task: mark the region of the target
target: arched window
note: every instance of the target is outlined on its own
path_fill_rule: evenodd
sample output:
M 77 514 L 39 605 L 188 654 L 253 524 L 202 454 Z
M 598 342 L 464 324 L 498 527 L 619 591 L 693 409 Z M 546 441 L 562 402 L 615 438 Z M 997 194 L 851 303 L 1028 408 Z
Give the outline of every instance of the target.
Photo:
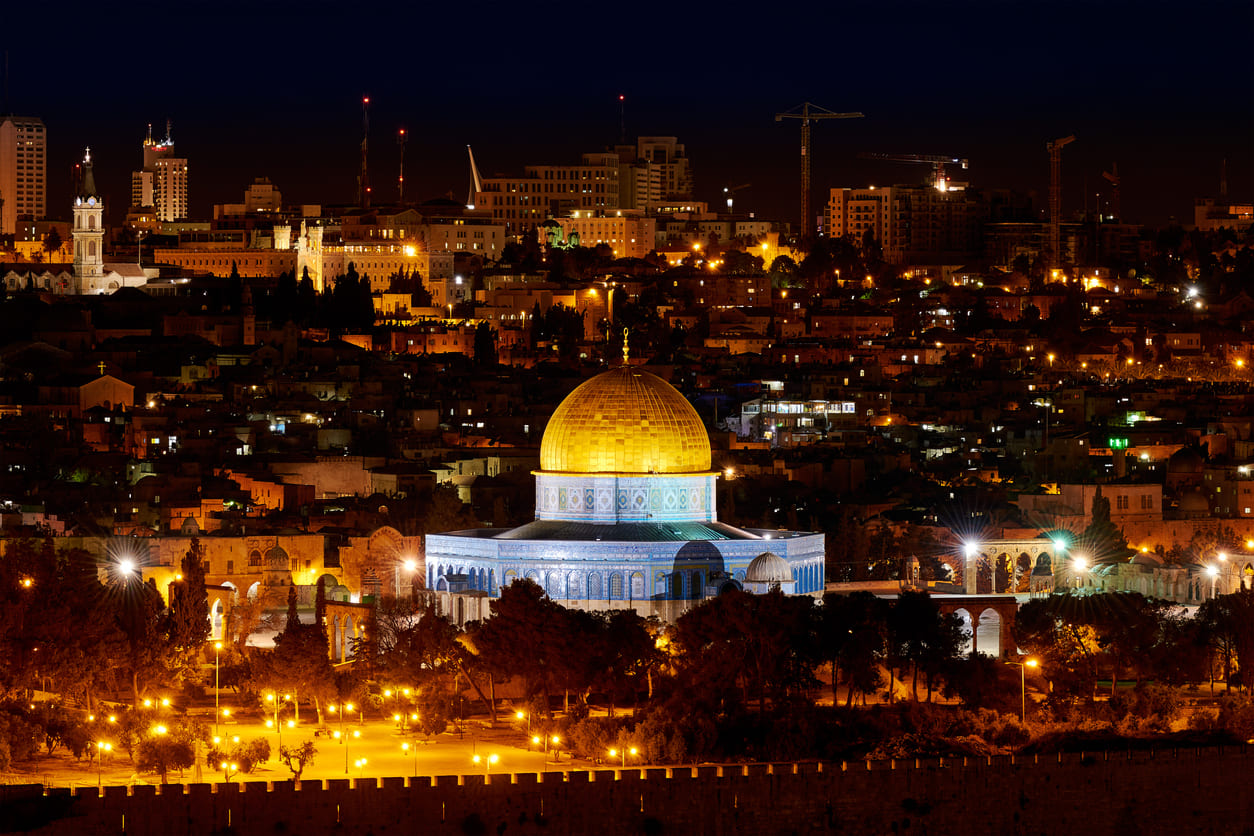
M 579 574 L 575 572 L 570 572 L 567 577 L 567 594 L 570 599 L 578 599 L 582 598 L 582 589 L 581 578 Z
M 624 582 L 622 574 L 616 572 L 610 575 L 609 584 L 609 596 L 611 600 L 620 600 L 624 598 Z
M 600 600 L 603 598 L 602 587 L 602 576 L 598 573 L 593 573 L 588 576 L 588 598 L 591 600 Z
M 96 226 L 96 219 L 94 215 L 89 215 L 87 219 L 88 223 L 87 229 L 91 230 L 95 230 Z
M 259 550 L 254 549 L 249 553 L 248 564 L 251 567 L 260 567 L 262 564 L 262 556 Z
M 683 572 L 676 572 L 672 574 L 671 583 L 671 600 L 681 600 L 684 598 L 683 589 Z
M 88 253 L 89 257 L 94 258 L 96 255 L 96 242 L 92 241 L 88 243 Z
M 630 586 L 631 590 L 631 596 L 633 600 L 638 600 L 646 598 L 645 585 L 645 579 L 642 573 L 637 572 L 632 574 Z

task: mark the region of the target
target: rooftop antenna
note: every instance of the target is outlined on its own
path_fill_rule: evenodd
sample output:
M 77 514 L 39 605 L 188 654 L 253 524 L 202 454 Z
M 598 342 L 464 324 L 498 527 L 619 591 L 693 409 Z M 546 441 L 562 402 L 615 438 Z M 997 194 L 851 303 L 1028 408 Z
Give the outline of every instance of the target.
M 167 117 L 166 128 L 166 133 L 164 143 L 166 145 L 172 145 L 172 124 L 171 120 Z
M 482 191 L 482 181 L 473 155 L 473 151 L 470 145 L 466 145 L 469 159 L 471 179 L 470 194 L 466 202 L 466 208 L 473 210 L 475 206 L 476 194 Z
M 370 100 L 368 96 L 363 96 L 362 100 L 363 120 L 363 136 L 360 147 L 361 154 L 358 196 L 358 203 L 361 208 L 369 208 L 370 194 L 370 188 L 368 178 L 368 133 L 369 129 L 368 110 Z
M 398 134 L 397 140 L 400 152 L 400 158 L 398 182 L 398 203 L 403 205 L 404 201 L 404 155 L 405 145 L 407 141 L 407 132 L 405 128 L 400 128 Z
M 620 105 L 620 144 L 626 144 L 625 119 L 625 96 L 621 93 L 618 98 Z
M 152 145 L 152 123 L 148 123 L 147 126 L 146 145 Z

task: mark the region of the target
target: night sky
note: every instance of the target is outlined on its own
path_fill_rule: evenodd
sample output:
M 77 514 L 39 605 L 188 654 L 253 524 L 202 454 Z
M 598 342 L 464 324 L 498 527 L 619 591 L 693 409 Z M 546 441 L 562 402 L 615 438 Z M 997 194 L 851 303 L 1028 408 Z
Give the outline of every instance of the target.
M 466 197 L 469 179 L 464 146 L 472 144 L 483 175 L 520 174 L 524 163 L 574 163 L 581 152 L 602 150 L 619 139 L 619 94 L 625 95 L 627 134 L 678 136 L 691 158 L 699 198 L 718 204 L 723 186 L 747 184 L 736 205 L 766 217 L 795 220 L 799 202 L 798 123 L 775 123 L 773 115 L 807 100 L 835 111 L 863 111 L 865 120 L 820 122 L 814 129 L 814 202 L 821 205 L 826 187 L 921 182 L 927 167 L 857 160 L 858 151 L 956 155 L 972 161 L 964 177 L 977 187 L 1036 190 L 1045 206 L 1048 140 L 1074 133 L 1078 140 L 1064 151 L 1064 212 L 1079 209 L 1102 190 L 1101 172 L 1118 162 L 1125 220 L 1144 223 L 1191 222 L 1193 198 L 1216 194 L 1223 158 L 1233 199 L 1254 199 L 1254 4 L 1248 0 L 1039 2 L 1035 0 L 754 4 L 543 4 L 283 2 L 190 2 L 25 6 L 2 14 L 0 44 L 9 54 L 9 111 L 42 117 L 49 128 L 49 206 L 52 217 L 68 217 L 72 165 L 89 143 L 113 223 L 121 222 L 147 122 L 160 136 L 169 117 L 178 155 L 189 157 L 192 215 L 207 216 L 213 203 L 238 202 L 253 177 L 269 176 L 289 202 L 349 203 L 355 196 L 362 94 L 371 96 L 371 176 L 376 204 L 396 199 L 397 128 L 407 127 L 406 197 Z

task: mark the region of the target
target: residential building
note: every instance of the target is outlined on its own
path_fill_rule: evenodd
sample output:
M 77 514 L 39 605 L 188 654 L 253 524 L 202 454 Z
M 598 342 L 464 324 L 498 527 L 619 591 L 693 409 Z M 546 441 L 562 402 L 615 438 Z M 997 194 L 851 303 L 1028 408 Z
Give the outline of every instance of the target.
M 0 121 L 0 234 L 12 235 L 16 234 L 19 217 L 26 217 L 33 221 L 42 219 L 46 211 L 46 130 L 43 121 L 36 117 L 5 116 Z
M 579 165 L 526 165 L 523 177 L 483 178 L 481 191 L 476 192 L 474 208 L 487 211 L 492 219 L 505 224 L 509 234 L 518 235 L 537 225 L 550 216 L 561 216 L 577 210 L 607 211 L 619 209 L 619 157 L 613 153 L 583 154 Z

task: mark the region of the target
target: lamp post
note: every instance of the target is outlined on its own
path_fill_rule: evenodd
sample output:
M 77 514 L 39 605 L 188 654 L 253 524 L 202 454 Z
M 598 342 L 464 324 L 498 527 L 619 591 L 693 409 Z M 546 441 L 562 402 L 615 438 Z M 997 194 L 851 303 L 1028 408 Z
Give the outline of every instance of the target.
M 215 732 L 220 733 L 220 707 L 219 702 L 220 696 L 220 659 L 219 655 L 223 644 L 219 641 L 214 643 L 215 657 Z
M 266 725 L 270 727 L 272 723 L 276 731 L 279 749 L 281 750 L 281 724 L 279 720 L 279 713 L 281 705 L 277 691 L 267 695 L 267 702 L 272 703 L 273 709 L 273 721 L 267 720 Z M 283 702 L 290 701 L 291 695 L 284 694 Z
M 638 750 L 635 746 L 619 750 L 615 748 L 610 748 L 608 753 L 611 758 L 619 757 L 621 754 L 621 766 L 625 768 L 627 756 L 629 754 L 633 757 L 637 756 Z
M 417 777 L 417 747 L 410 744 L 409 741 L 401 744 L 402 751 L 406 754 L 413 754 L 414 777 Z
M 1211 594 L 1210 598 L 1213 600 L 1216 596 L 1216 584 L 1219 573 L 1219 570 L 1217 566 L 1212 565 L 1207 567 L 1206 572 L 1211 580 Z
M 484 765 L 485 771 L 485 777 L 490 771 L 491 765 L 497 763 L 499 759 L 498 754 L 490 754 L 486 756 L 475 754 L 472 758 L 472 762 L 477 765 L 481 763 Z
M 1021 662 L 1010 662 L 1011 665 L 1020 667 L 1021 679 L 1021 723 L 1026 723 L 1026 697 L 1025 668 L 1036 668 L 1039 663 L 1037 659 L 1033 658 L 1029 658 Z
M 98 791 L 102 788 L 102 762 L 104 753 L 111 751 L 112 747 L 111 743 L 98 741 L 95 744 L 97 753 L 98 771 Z
M 1076 556 L 1073 560 L 1072 564 L 1075 577 L 1075 587 L 1078 591 L 1082 584 L 1082 575 L 1088 568 L 1088 563 L 1086 558 L 1082 556 Z

